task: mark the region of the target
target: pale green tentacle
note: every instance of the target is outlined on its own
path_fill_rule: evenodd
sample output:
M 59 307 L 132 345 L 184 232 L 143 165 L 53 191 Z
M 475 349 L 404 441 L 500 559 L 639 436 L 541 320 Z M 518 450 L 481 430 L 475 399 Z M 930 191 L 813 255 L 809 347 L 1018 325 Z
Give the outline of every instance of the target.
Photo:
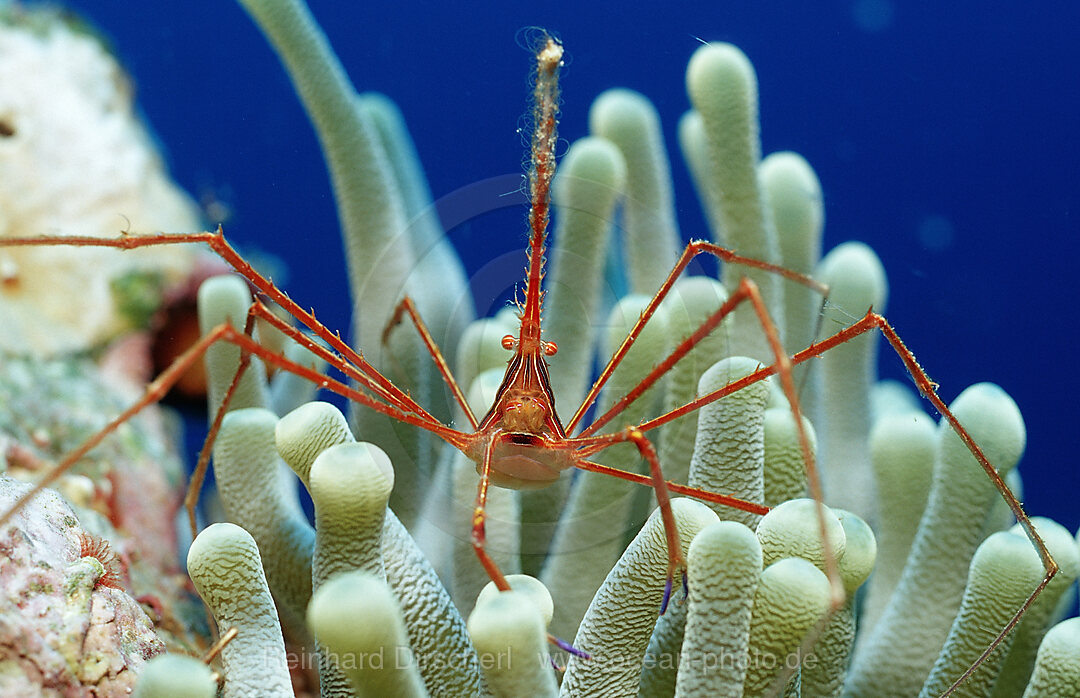
M 961 601 L 967 566 L 983 532 L 983 522 L 998 493 L 962 441 L 946 423 L 938 429 L 938 455 L 929 501 L 912 548 L 908 562 L 887 607 L 854 662 L 845 691 L 848 696 L 864 695 L 869 691 L 906 698 L 918 692 L 942 648 Z M 950 407 L 1000 473 L 1009 472 L 1021 455 L 1025 441 L 1025 428 L 1016 404 L 996 384 L 981 383 L 966 389 Z M 926 598 L 936 599 L 934 605 L 926 605 Z
M 724 242 L 740 254 L 759 260 L 776 263 L 780 261 L 776 232 L 758 178 L 758 168 L 761 157 L 757 113 L 757 81 L 752 65 L 739 49 L 729 44 L 713 43 L 698 48 L 689 62 L 686 74 L 687 90 L 694 108 L 701 114 L 707 143 L 709 184 L 719 205 L 719 214 Z M 757 316 L 745 305 L 735 312 L 731 352 L 771 363 L 772 355 L 765 340 Z M 721 277 L 729 292 L 734 291 L 740 279 L 746 277 L 754 281 L 761 290 L 772 318 L 779 328 L 784 328 L 782 290 L 778 276 L 756 269 L 727 267 Z
M 537 579 L 521 575 L 508 578 L 512 591 L 500 593 L 493 585 L 486 587 L 477 599 L 475 609 L 468 619 L 468 628 L 484 668 L 486 687 L 495 698 L 517 698 L 521 696 L 530 696 L 554 698 L 559 692 L 548 656 L 546 627 L 551 618 L 551 599 Z
M 420 282 L 413 274 L 416 267 L 412 236 L 404 201 L 377 130 L 364 110 L 358 107 L 354 88 L 308 9 L 300 0 L 240 0 L 276 49 L 313 123 L 327 161 L 341 223 L 354 305 L 354 335 L 365 347 L 367 360 L 384 369 L 401 368 L 393 374 L 407 383 L 413 398 L 427 406 L 440 380 L 416 332 L 403 327 L 393 334 L 387 348 L 379 340 L 397 302 Z M 401 425 L 371 410 L 357 410 L 355 418 L 365 439 L 378 443 L 398 465 L 399 486 L 393 496 L 397 512 L 411 522 L 420 509 L 425 477 L 434 465 L 433 444 L 426 432 Z M 435 313 L 422 304 L 418 310 L 426 317 Z M 423 293 L 417 300 L 424 301 L 429 294 Z
M 316 457 L 324 450 L 335 444 L 346 443 L 355 440 L 344 416 L 336 406 L 325 402 L 311 402 L 300 406 L 280 419 L 275 427 L 275 442 L 277 450 L 283 459 L 294 471 L 306 487 L 310 487 L 309 480 L 311 467 Z
M 701 408 L 698 413 L 698 426 L 689 477 L 689 484 L 710 491 L 728 493 L 751 502 L 762 502 L 764 497 L 763 457 L 764 453 L 764 414 L 769 395 L 769 384 L 763 380 Z M 700 395 L 712 391 L 754 371 L 760 365 L 756 360 L 744 357 L 734 357 L 718 362 L 702 376 L 698 388 Z M 753 528 L 759 519 L 759 515 L 713 504 L 709 504 L 724 519 L 739 521 Z
M 394 483 L 394 471 L 385 452 L 370 443 L 344 443 L 329 447 L 317 456 L 311 467 L 309 488 L 315 508 L 316 542 L 313 564 L 313 584 L 317 587 L 332 575 L 354 569 L 363 569 L 379 577 L 383 574 L 380 547 L 387 500 Z
M 727 300 L 727 293 L 718 281 L 704 276 L 681 277 L 675 284 L 662 306 L 668 317 L 669 330 L 672 337 L 680 341 L 690 335 Z M 698 386 L 702 374 L 717 361 L 729 355 L 727 346 L 731 322 L 726 320 L 677 363 L 665 377 L 667 388 L 664 396 L 663 409 L 669 411 L 690 402 L 698 393 Z M 687 482 L 698 423 L 698 412 L 693 412 L 666 425 L 660 430 L 659 457 L 667 479 L 677 482 Z
M 557 342 L 560 351 L 549 359 L 551 381 L 558 414 L 567 421 L 579 405 L 591 379 L 597 327 L 602 325 L 604 309 L 614 302 L 616 294 L 613 289 L 603 287 L 604 267 L 617 203 L 622 196 L 627 180 L 627 166 L 622 153 L 610 142 L 601 138 L 589 137 L 576 140 L 564 158 L 553 184 L 552 198 L 557 218 L 551 255 L 550 270 L 545 280 L 545 300 L 544 307 L 545 339 Z
M 1026 538 L 1009 532 L 1001 532 L 991 535 L 978 547 L 972 560 L 967 585 L 961 605 L 943 649 L 921 691 L 921 698 L 941 695 L 973 664 L 986 647 L 988 638 L 1005 625 L 1042 578 L 1043 570 L 1037 553 Z M 973 698 L 989 695 L 1005 657 L 1016 636 L 1010 632 L 997 648 L 952 695 Z
M 574 634 L 594 595 L 623 551 L 629 533 L 639 529 L 642 521 L 634 519 L 636 498 L 643 490 L 640 486 L 603 474 L 582 472 L 577 477 L 556 531 L 550 554 L 540 576 L 556 600 L 556 610 L 551 632 L 561 637 L 570 637 Z M 636 343 L 613 374 L 600 398 L 599 407 L 604 411 L 639 381 L 653 367 L 654 357 L 663 355 L 668 345 L 666 316 L 659 311 L 643 330 Z M 605 347 L 612 353 L 649 301 L 646 296 L 628 296 L 623 298 L 610 315 Z M 609 447 L 593 458 L 599 462 L 618 469 L 640 472 L 643 462 L 637 449 L 630 443 Z M 617 417 L 613 429 L 634 424 L 650 415 L 662 389 L 654 386 Z
M 187 559 L 188 572 L 200 595 L 210 609 L 222 634 L 235 626 L 238 635 L 220 651 L 224 677 L 223 692 L 224 698 L 291 697 L 293 693 L 278 616 L 265 579 L 256 543 L 248 533 L 234 524 L 220 523 L 209 526 L 198 535 L 190 547 Z
M 424 657 L 452 657 L 452 660 L 427 662 L 420 668 L 428 685 L 441 696 L 474 695 L 479 689 L 479 667 L 462 619 L 431 565 L 393 512 L 387 510 L 382 531 L 381 555 L 387 581 L 399 600 L 413 651 Z M 343 416 L 335 407 L 326 403 L 313 403 L 299 408 L 279 421 L 277 432 L 278 448 L 299 471 L 310 470 L 322 450 L 355 441 Z
M 869 636 L 869 632 L 876 624 L 900 578 L 918 529 L 930 490 L 937 447 L 937 436 L 933 419 L 920 412 L 889 414 L 877 420 L 870 437 L 870 455 L 874 470 L 878 518 L 878 563 L 869 584 L 861 619 L 862 628 L 860 646 Z
M 1074 589 L 1080 569 L 1080 552 L 1073 537 L 1066 529 L 1050 519 L 1034 517 L 1032 522 L 1059 567 L 1059 571 L 1024 615 L 1015 631 L 1010 650 L 1002 665 L 1000 674 L 994 686 L 992 697 L 997 698 L 1019 695 L 1027 684 L 1036 660 L 1039 645 L 1047 630 L 1053 623 L 1053 617 L 1059 604 L 1070 590 Z M 1010 528 L 1010 533 L 1026 538 L 1026 531 L 1018 524 Z
M 402 114 L 392 100 L 382 94 L 367 92 L 356 96 L 357 107 L 373 126 L 390 165 L 403 204 L 416 264 L 408 284 L 409 291 L 423 312 L 423 318 L 432 336 L 449 365 L 453 366 L 458 342 L 465 328 L 474 318 L 473 302 L 462 263 L 443 230 L 418 155 Z M 432 407 L 434 414 L 442 419 L 450 416 L 449 405 L 441 404 Z M 428 283 L 431 278 L 438 278 L 439 284 Z
M 246 408 L 232 411 L 225 415 L 214 448 L 215 478 L 224 509 L 229 519 L 249 532 L 258 545 L 268 585 L 275 598 L 285 628 L 302 640 L 307 634 L 304 619 L 312 590 L 312 558 L 316 534 L 305 517 L 297 511 L 295 499 L 286 503 L 276 484 L 281 461 L 275 447 L 275 430 L 279 419 L 270 411 L 259 408 Z
M 829 502 L 873 520 L 873 481 L 869 458 L 868 441 L 872 420 L 869 397 L 876 378 L 877 351 L 879 340 L 875 333 L 866 333 L 824 353 L 820 361 L 821 390 L 818 403 L 819 411 L 814 420 L 820 434 L 819 449 L 820 468 Z M 878 313 L 884 312 L 887 295 L 887 283 L 882 265 L 872 250 L 861 243 L 848 242 L 834 248 L 822 261 L 816 276 L 830 287 L 829 306 L 824 310 L 821 332 L 826 336 L 862 317 L 871 307 Z
M 845 538 L 844 554 L 838 559 L 838 566 L 846 597 L 844 605 L 830 618 L 812 650 L 814 661 L 805 663 L 801 675 L 801 691 L 807 696 L 836 697 L 841 695 L 850 655 L 856 633 L 856 592 L 869 576 L 874 567 L 877 548 L 874 534 L 866 522 L 852 513 L 837 509 L 832 509 L 843 527 Z
M 689 169 L 695 189 L 714 241 L 718 244 L 726 244 L 722 228 L 723 222 L 720 212 L 720 196 L 718 191 L 713 187 L 709 161 L 710 157 L 704 121 L 698 111 L 691 109 L 683 114 L 678 123 L 677 134 L 681 154 Z
M 826 507 L 825 514 L 826 537 L 829 543 L 828 548 L 822 539 L 818 522 L 817 501 L 806 498 L 784 502 L 772 509 L 759 522 L 756 531 L 761 545 L 764 565 L 768 566 L 781 559 L 788 557 L 797 557 L 807 560 L 824 572 L 827 556 L 838 561 L 844 556 L 846 545 L 845 531 L 837 515 Z
M 593 102 L 589 115 L 590 132 L 615 143 L 626 162 L 626 196 L 622 211 L 622 226 L 625 242 L 623 259 L 630 293 L 651 294 L 657 290 L 675 263 L 681 250 L 681 243 L 674 207 L 670 166 L 664 145 L 659 116 L 651 102 L 641 94 L 627 89 L 610 89 L 598 96 Z
M 821 241 L 824 217 L 821 187 L 815 172 L 803 157 L 794 152 L 778 152 L 766 156 L 759 165 L 758 172 L 764 197 L 776 230 L 781 262 L 784 267 L 805 274 L 812 274 L 821 256 Z M 783 337 L 788 351 L 796 351 L 808 346 L 814 338 L 814 331 L 823 299 L 817 292 L 799 284 L 787 284 L 784 288 Z
M 176 654 L 162 654 L 150 660 L 145 666 L 140 674 L 131 698 L 215 698 L 218 687 L 212 675 L 210 667 L 194 657 Z
M 337 574 L 316 590 L 308 611 L 308 621 L 314 634 L 329 651 L 329 656 L 351 684 L 358 696 L 399 696 L 403 698 L 420 698 L 427 695 L 406 635 L 401 612 L 393 593 L 379 577 L 363 570 Z
M 748 666 L 744 682 L 744 696 L 750 697 L 770 695 L 781 669 L 797 665 L 797 651 L 804 637 L 822 619 L 828 608 L 830 594 L 828 581 L 824 573 L 807 560 L 792 557 L 779 560 L 764 569 L 755 592 L 748 648 Z
M 252 299 L 250 290 L 242 278 L 233 274 L 209 278 L 200 286 L 197 299 L 200 330 L 204 335 L 218 325 L 227 321 L 240 332 L 244 329 Z M 240 349 L 232 344 L 218 342 L 211 346 L 204 355 L 207 377 L 207 401 L 210 408 L 209 419 L 212 421 L 228 387 L 233 379 L 240 361 Z M 269 398 L 265 368 L 258 359 L 253 358 L 231 399 L 228 409 L 232 410 L 250 407 L 269 407 Z
M 777 407 L 769 407 L 764 414 L 764 454 L 764 502 L 766 506 L 774 507 L 787 500 L 805 497 L 807 493 L 807 481 L 806 468 L 794 417 L 789 406 L 785 405 Z M 816 433 L 810 421 L 804 416 L 801 422 L 810 444 L 812 454 L 816 452 Z
M 1075 695 L 1077 686 L 1080 686 L 1080 618 L 1072 618 L 1056 625 L 1047 632 L 1039 648 L 1035 666 L 1030 683 L 1024 693 L 1022 698 L 1064 698 Z
M 642 660 L 662 602 L 668 562 L 666 541 L 660 513 L 656 511 L 623 555 L 594 598 L 573 642 L 573 646 L 591 655 L 589 661 L 575 656 L 570 658 L 561 688 L 561 695 L 633 695 L 637 689 Z M 679 498 L 671 502 L 684 554 L 697 532 L 717 519 L 715 514 L 705 506 L 692 500 Z
M 751 615 L 757 585 L 762 573 L 762 549 L 752 530 L 737 522 L 719 521 L 702 530 L 691 545 L 688 557 L 689 609 L 675 693 L 679 698 L 737 698 L 741 696 L 747 666 L 745 654 L 750 635 Z

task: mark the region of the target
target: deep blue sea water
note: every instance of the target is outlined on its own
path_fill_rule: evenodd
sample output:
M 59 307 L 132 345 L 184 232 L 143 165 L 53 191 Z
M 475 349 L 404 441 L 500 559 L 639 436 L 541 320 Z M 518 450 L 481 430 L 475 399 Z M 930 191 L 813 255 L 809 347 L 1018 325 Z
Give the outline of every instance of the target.
M 883 260 L 891 284 L 887 314 L 949 401 L 971 382 L 995 380 L 1017 400 L 1028 424 L 1028 448 L 1022 464 L 1029 513 L 1050 515 L 1074 531 L 1080 522 L 1076 367 L 1080 176 L 1080 47 L 1080 6 L 1075 3 L 947 3 L 852 0 L 843 2 L 633 3 L 620 2 L 558 3 L 359 3 L 312 0 L 312 5 L 358 89 L 383 91 L 397 101 L 409 123 L 436 199 L 487 178 L 522 174 L 522 143 L 516 129 L 526 111 L 529 55 L 515 43 L 519 28 L 538 25 L 559 33 L 568 51 L 561 133 L 568 140 L 585 134 L 588 104 L 604 88 L 624 85 L 652 97 L 661 114 L 676 183 L 676 196 L 683 236 L 705 236 L 702 215 L 674 141 L 676 120 L 688 107 L 683 78 L 686 61 L 702 39 L 733 41 L 749 55 L 759 74 L 763 151 L 797 150 L 816 168 L 826 197 L 825 248 L 853 238 L 871 244 Z M 100 26 L 134 76 L 139 102 L 164 147 L 175 178 L 191 192 L 228 205 L 227 235 L 288 260 L 290 294 L 333 327 L 348 328 L 348 301 L 333 203 L 317 142 L 275 56 L 239 6 L 229 2 L 194 0 L 178 3 L 83 0 L 71 4 Z M 524 245 L 524 210 L 506 196 L 509 207 L 477 218 L 453 232 L 470 270 Z M 883 349 L 882 374 L 903 378 L 901 365 Z

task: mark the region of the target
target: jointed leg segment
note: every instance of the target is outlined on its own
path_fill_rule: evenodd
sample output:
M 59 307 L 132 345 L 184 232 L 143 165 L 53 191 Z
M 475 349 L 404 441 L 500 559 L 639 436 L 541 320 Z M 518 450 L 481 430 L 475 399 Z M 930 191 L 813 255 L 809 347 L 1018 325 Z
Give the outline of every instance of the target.
M 492 465 L 494 450 L 501 432 L 496 431 L 485 446 L 473 514 L 471 538 L 474 550 L 489 577 L 500 591 L 510 591 L 510 586 L 498 566 L 485 549 L 485 530 L 487 493 L 490 483 L 490 473 Z
M 429 331 L 413 301 L 409 296 L 404 296 L 396 307 L 394 313 L 384 329 L 382 336 L 382 344 L 387 346 L 392 331 L 407 315 L 417 330 L 428 352 L 435 363 L 444 381 L 453 393 L 454 397 L 474 429 L 478 426 L 478 422 L 467 402 L 464 395 L 442 353 Z
M 785 370 L 781 363 L 788 363 L 786 372 L 790 378 L 790 367 L 817 357 L 831 349 L 869 331 L 880 330 L 911 376 L 919 390 L 950 425 L 986 473 L 1007 503 L 1036 549 L 1045 570 L 1045 576 L 971 667 L 950 688 L 950 693 L 976 670 L 1013 629 L 1053 577 L 1057 574 L 1059 567 L 1019 502 L 967 430 L 954 415 L 937 393 L 937 387 L 920 365 L 886 318 L 871 309 L 858 321 L 792 356 L 789 362 L 779 362 L 763 367 L 751 374 L 720 389 L 701 396 L 681 407 L 637 426 L 641 431 L 648 431 L 734 392 L 752 383 L 780 372 L 782 384 Z
M 744 277 L 730 298 L 629 392 L 581 433 L 585 438 L 610 421 L 643 393 L 710 332 L 741 303 L 749 302 L 754 309 L 774 357 L 773 369 L 780 374 L 782 388 L 790 404 L 811 491 L 818 503 L 819 530 L 824 539 L 826 528 L 822 489 L 809 441 L 803 425 L 799 403 L 792 376 L 792 362 L 782 347 L 777 329 L 769 314 L 756 284 Z M 642 433 L 656 426 L 675 412 L 682 414 L 681 408 L 673 412 L 627 430 L 625 439 L 634 442 L 650 466 L 651 480 L 665 524 L 673 568 L 680 565 L 677 556 L 677 538 L 666 484 L 654 449 Z M 617 364 L 651 315 L 662 296 L 670 290 L 675 276 L 669 276 L 609 364 L 609 369 Z M 845 598 L 836 560 L 826 555 L 825 566 L 833 592 L 833 610 L 839 608 Z M 745 261 L 728 251 L 707 243 L 690 243 L 680 262 L 683 266 L 696 254 L 705 251 L 715 254 L 722 252 L 729 261 Z M 586 456 L 613 442 L 610 438 L 580 449 L 581 455 Z M 682 270 L 678 264 L 673 274 Z M 603 382 L 599 379 L 595 387 Z
M 643 328 L 655 313 L 660 304 L 670 292 L 676 281 L 692 260 L 701 254 L 711 254 L 726 263 L 760 269 L 774 273 L 819 292 L 825 297 L 829 291 L 827 287 L 810 277 L 773 264 L 741 256 L 733 251 L 705 241 L 698 240 L 689 242 L 678 260 L 620 346 L 612 356 L 584 398 L 581 405 L 566 426 L 567 432 L 572 432 L 596 399 L 604 385 L 640 335 Z M 668 366 L 672 365 L 706 336 L 731 311 L 721 308 L 715 321 L 711 318 L 677 348 Z M 589 429 L 596 429 L 595 423 Z
M 163 245 L 204 243 L 270 301 L 278 305 L 297 321 L 311 330 L 340 356 L 327 359 L 330 363 L 362 384 L 371 383 L 380 388 L 374 392 L 384 394 L 387 402 L 399 406 L 402 411 L 426 416 L 430 423 L 418 426 L 437 430 L 441 425 L 405 392 L 396 386 L 343 340 L 338 333 L 332 332 L 315 318 L 314 312 L 305 310 L 254 268 L 236 252 L 226 240 L 220 225 L 217 230 L 192 233 L 165 233 L 149 236 L 122 235 L 115 238 L 103 238 L 87 236 L 45 236 L 0 238 L 0 246 L 66 245 L 77 246 L 108 247 L 124 250 Z M 278 362 L 281 367 L 290 370 L 282 362 Z M 321 383 L 321 378 L 313 381 Z
M 635 427 L 630 427 L 622 432 L 625 440 L 633 443 L 649 466 L 650 476 L 650 483 L 655 493 L 663 522 L 668 553 L 668 564 L 664 594 L 660 612 L 665 613 L 670 599 L 675 576 L 681 573 L 684 593 L 687 587 L 686 572 L 686 562 L 682 554 L 680 541 L 668 490 L 656 450 L 644 433 Z
M 142 396 L 108 423 L 105 427 L 68 453 L 59 461 L 29 490 L 16 500 L 14 504 L 0 516 L 0 525 L 6 523 L 42 490 L 49 486 L 65 473 L 90 451 L 101 443 L 105 438 L 147 406 L 160 400 L 188 369 L 192 367 L 203 355 L 209 346 L 220 340 L 228 341 L 241 336 L 231 325 L 224 324 L 216 327 L 184 352 L 164 371 L 156 378 L 148 384 Z

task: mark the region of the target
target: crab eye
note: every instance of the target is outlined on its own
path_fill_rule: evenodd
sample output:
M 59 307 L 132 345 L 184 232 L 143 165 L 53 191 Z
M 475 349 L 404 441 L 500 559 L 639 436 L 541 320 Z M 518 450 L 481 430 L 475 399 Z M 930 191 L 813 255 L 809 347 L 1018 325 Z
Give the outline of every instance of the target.
M 503 337 L 501 341 L 501 345 L 504 349 L 509 350 L 513 350 L 517 343 L 516 338 L 512 335 L 508 334 Z

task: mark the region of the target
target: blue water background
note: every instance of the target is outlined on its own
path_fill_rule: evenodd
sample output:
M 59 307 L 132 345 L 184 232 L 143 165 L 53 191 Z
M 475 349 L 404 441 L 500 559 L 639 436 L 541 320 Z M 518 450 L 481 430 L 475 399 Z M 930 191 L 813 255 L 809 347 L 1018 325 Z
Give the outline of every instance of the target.
M 522 174 L 523 149 L 517 129 L 526 111 L 528 56 L 515 42 L 520 28 L 539 24 L 559 33 L 568 51 L 561 133 L 568 140 L 584 135 L 589 102 L 606 87 L 627 86 L 650 96 L 661 113 L 676 184 L 676 199 L 683 237 L 706 235 L 702 215 L 674 140 L 676 120 L 686 109 L 684 66 L 701 39 L 733 41 L 747 53 L 758 71 L 763 151 L 797 150 L 815 167 L 825 194 L 825 248 L 853 239 L 870 243 L 882 258 L 891 283 L 887 314 L 949 401 L 973 381 L 995 380 L 1017 400 L 1027 421 L 1028 447 L 1022 463 L 1028 512 L 1052 516 L 1074 531 L 1080 522 L 1076 369 L 1077 215 L 1080 163 L 1078 103 L 1080 4 L 1070 3 L 893 2 L 882 0 L 836 2 L 632 3 L 359 3 L 313 0 L 311 4 L 358 89 L 390 94 L 405 114 L 436 198 L 490 177 Z M 88 0 L 72 4 L 99 24 L 133 74 L 139 102 L 166 151 L 173 174 L 189 191 L 228 206 L 227 234 L 245 246 L 256 246 L 287 260 L 289 292 L 333 327 L 348 328 L 347 290 L 328 178 L 312 131 L 272 51 L 241 9 L 231 2 L 134 3 Z M 524 247 L 524 209 L 514 206 L 477 218 L 453 232 L 471 273 L 487 260 Z M 882 374 L 903 379 L 900 363 L 883 348 Z

